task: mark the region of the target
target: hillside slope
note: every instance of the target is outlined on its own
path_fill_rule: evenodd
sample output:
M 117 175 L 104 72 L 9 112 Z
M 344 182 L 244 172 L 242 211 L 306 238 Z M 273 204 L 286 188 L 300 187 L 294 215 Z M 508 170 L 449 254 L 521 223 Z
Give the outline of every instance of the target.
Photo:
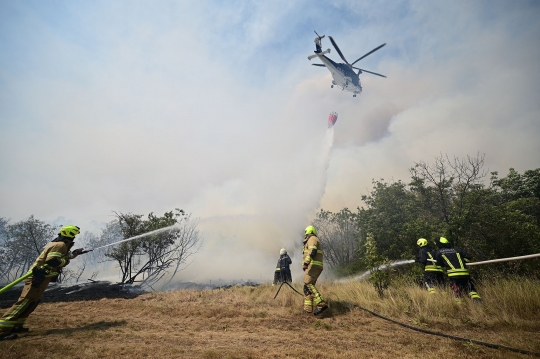
M 486 304 L 480 306 L 466 305 L 459 307 L 454 304 L 448 292 L 429 297 L 424 291 L 417 288 L 397 289 L 381 301 L 366 283 L 320 285 L 320 289 L 333 307 L 320 318 L 302 313 L 302 297 L 284 286 L 276 300 L 272 299 L 276 289 L 267 285 L 256 287 L 235 287 L 224 290 L 192 291 L 184 290 L 166 293 L 151 293 L 128 299 L 116 298 L 93 301 L 42 303 L 27 322 L 32 331 L 16 340 L 0 342 L 0 358 L 216 358 L 417 358 L 421 357 L 458 358 L 525 358 L 529 356 L 419 333 L 382 320 L 354 307 L 359 304 L 406 323 L 433 330 L 538 352 L 540 348 L 538 337 L 540 325 L 537 303 L 521 303 L 522 308 L 531 305 L 536 317 L 523 311 L 523 318 L 497 305 L 489 287 L 483 289 Z M 532 296 L 537 295 L 540 287 L 537 283 L 532 292 Z M 427 315 L 435 309 L 441 308 L 437 315 Z M 495 312 L 501 313 L 501 318 L 492 318 Z

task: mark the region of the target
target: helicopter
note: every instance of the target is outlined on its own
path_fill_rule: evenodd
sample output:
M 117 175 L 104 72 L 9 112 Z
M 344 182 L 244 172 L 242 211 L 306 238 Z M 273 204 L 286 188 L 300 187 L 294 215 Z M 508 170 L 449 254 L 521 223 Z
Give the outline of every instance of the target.
M 330 48 L 322 52 L 321 41 L 326 35 L 321 36 L 315 31 L 314 31 L 317 36 L 315 39 L 316 49 L 313 55 L 308 56 L 308 61 L 318 57 L 324 64 L 312 64 L 312 66 L 326 67 L 331 72 L 333 79 L 331 87 L 332 89 L 335 85 L 346 91 L 352 92 L 354 98 L 363 90 L 360 82 L 359 75 L 364 72 L 379 76 L 386 78 L 386 76 L 352 66 L 356 63 L 386 45 L 386 43 L 383 44 L 362 56 L 352 63 L 349 63 L 344 56 L 334 39 L 330 36 L 328 36 L 333 46 L 341 58 L 346 63 L 336 63 L 325 55 L 330 53 Z M 352 69 L 359 70 L 356 72 Z

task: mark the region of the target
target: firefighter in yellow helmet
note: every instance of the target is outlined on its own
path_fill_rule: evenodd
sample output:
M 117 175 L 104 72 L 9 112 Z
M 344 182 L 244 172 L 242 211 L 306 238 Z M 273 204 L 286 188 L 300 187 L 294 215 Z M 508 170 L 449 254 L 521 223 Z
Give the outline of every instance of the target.
M 471 279 L 466 263 L 470 261 L 470 257 L 468 253 L 458 248 L 453 248 L 450 242 L 444 237 L 435 238 L 435 241 L 439 249 L 435 254 L 436 264 L 446 269 L 450 284 L 452 290 L 456 301 L 459 304 L 463 302 L 463 291 L 465 291 L 474 302 L 481 302 L 481 298 L 476 289 Z
M 50 282 L 56 280 L 62 268 L 69 264 L 70 260 L 85 252 L 81 248 L 70 252 L 71 247 L 74 245 L 74 239 L 76 235 L 80 233 L 80 228 L 72 225 L 68 225 L 61 228 L 57 238 L 48 244 L 30 268 L 32 275 L 24 281 L 25 285 L 19 299 L 12 307 L 8 309 L 0 320 L 0 340 L 8 340 L 17 338 L 17 333 L 24 333 L 30 329 L 23 327 L 27 318 L 36 308 L 45 290 Z
M 320 242 L 316 235 L 316 228 L 313 226 L 308 226 L 305 230 L 305 234 L 303 250 L 303 259 L 302 263 L 304 272 L 304 305 L 303 309 L 307 312 L 316 315 L 320 314 L 326 310 L 328 306 L 321 295 L 315 287 L 316 282 L 323 270 L 323 251 Z M 315 305 L 315 311 L 312 310 Z
M 425 238 L 421 238 L 417 240 L 417 244 L 420 248 L 420 249 L 415 261 L 424 265 L 424 284 L 427 288 L 429 294 L 435 294 L 435 286 L 444 286 L 444 278 L 443 271 L 442 267 L 434 263 L 435 259 L 435 250 L 430 247 L 428 242 Z

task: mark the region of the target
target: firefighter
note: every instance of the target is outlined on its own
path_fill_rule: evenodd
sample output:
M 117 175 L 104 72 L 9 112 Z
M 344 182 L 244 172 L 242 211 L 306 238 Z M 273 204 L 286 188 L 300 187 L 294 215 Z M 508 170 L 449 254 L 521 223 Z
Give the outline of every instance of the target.
M 70 252 L 71 247 L 74 245 L 74 239 L 76 235 L 80 233 L 80 228 L 72 225 L 68 225 L 61 228 L 57 238 L 47 245 L 31 267 L 32 275 L 24 281 L 25 285 L 19 299 L 12 307 L 8 309 L 0 320 L 0 340 L 17 339 L 17 333 L 29 332 L 29 329 L 23 326 L 27 318 L 36 308 L 45 290 L 50 282 L 55 281 L 60 273 L 62 268 L 69 264 L 70 260 L 84 252 L 82 248 Z
M 470 260 L 469 254 L 461 249 L 453 248 L 450 242 L 445 237 L 440 237 L 435 240 L 439 248 L 435 255 L 436 264 L 446 269 L 450 284 L 452 290 L 456 301 L 460 305 L 463 301 L 463 292 L 465 291 L 474 302 L 481 302 L 481 298 L 477 292 L 473 283 L 466 265 Z
M 292 282 L 292 277 L 290 267 L 292 261 L 287 252 L 285 248 L 280 249 L 280 257 L 278 260 L 276 268 L 274 275 L 274 279 L 273 286 L 282 282 L 288 282 L 288 283 Z
M 435 285 L 440 287 L 444 285 L 444 278 L 443 271 L 442 267 L 433 262 L 435 259 L 435 250 L 430 247 L 428 242 L 425 238 L 421 238 L 417 240 L 417 244 L 420 248 L 417 256 L 415 261 L 424 265 L 424 284 L 427 288 L 429 294 L 435 294 Z M 430 258 L 433 261 L 429 261 Z
M 304 279 L 304 311 L 316 315 L 320 314 L 329 308 L 321 295 L 315 287 L 316 282 L 323 270 L 323 251 L 320 242 L 316 235 L 316 228 L 310 225 L 305 230 L 305 234 L 303 250 L 303 259 L 302 264 L 304 272 L 303 281 Z M 313 311 L 314 305 L 316 309 Z

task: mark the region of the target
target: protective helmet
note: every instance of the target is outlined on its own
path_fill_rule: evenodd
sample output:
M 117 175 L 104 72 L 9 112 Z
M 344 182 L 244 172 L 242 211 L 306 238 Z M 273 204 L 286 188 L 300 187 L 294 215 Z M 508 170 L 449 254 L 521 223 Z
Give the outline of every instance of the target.
M 418 238 L 417 244 L 419 247 L 423 247 L 428 245 L 428 241 L 424 238 L 420 238 L 419 240 Z
M 439 237 L 435 240 L 438 246 L 444 248 L 449 248 L 451 247 L 451 243 L 444 237 Z
M 317 233 L 317 231 L 315 227 L 311 225 L 307 227 L 306 226 L 305 233 L 306 236 L 310 234 L 316 235 Z
M 80 233 L 80 227 L 72 225 L 66 225 L 68 226 L 63 226 L 60 230 L 59 235 L 70 238 L 74 239 L 76 235 Z
M 442 237 L 439 238 L 439 243 L 448 244 L 450 243 L 446 238 Z
M 285 248 L 282 248 L 280 251 L 280 255 L 288 254 L 287 253 L 287 252 Z

